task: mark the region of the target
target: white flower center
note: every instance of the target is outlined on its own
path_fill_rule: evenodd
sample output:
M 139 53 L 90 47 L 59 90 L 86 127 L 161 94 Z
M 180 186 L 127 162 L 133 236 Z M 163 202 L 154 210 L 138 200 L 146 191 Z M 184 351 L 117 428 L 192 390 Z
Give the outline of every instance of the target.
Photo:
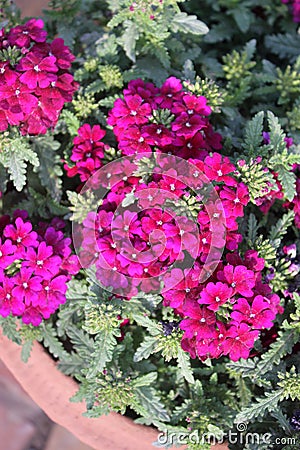
M 158 128 L 156 132 L 158 135 L 162 133 L 162 129 Z
M 155 223 L 159 226 L 160 226 L 164 223 L 161 221 L 162 220 L 158 221 Z
M 6 295 L 6 299 L 8 300 L 12 297 L 11 296 L 8 292 Z
M 20 94 L 20 90 L 18 89 L 17 90 L 16 88 L 15 93 L 17 96 Z
M 37 263 L 38 266 L 43 266 L 43 261 L 42 260 L 38 260 Z
M 34 71 L 39 72 L 40 70 L 39 66 L 37 65 L 34 66 Z
M 189 293 L 190 291 L 189 287 L 188 289 L 187 287 L 185 290 L 186 293 Z
M 220 302 L 221 300 L 218 296 L 215 298 L 216 302 Z
M 187 112 L 189 113 L 187 114 L 193 114 L 194 112 L 194 110 L 193 109 L 189 109 Z
M 235 198 L 234 201 L 235 205 L 236 204 L 240 202 L 239 198 Z
M 117 267 L 115 265 L 112 269 L 113 271 L 117 271 Z
M 192 125 L 188 122 L 184 125 L 188 128 L 192 127 L 190 126 Z
M 205 323 L 206 321 L 206 319 L 205 318 L 201 318 L 200 321 L 200 322 Z
M 3 74 L 5 72 L 5 68 L 3 66 L 0 70 L 1 73 Z
M 0 251 L 0 257 L 4 256 L 3 255 L 2 251 Z
M 171 191 L 174 191 L 176 189 L 174 184 L 173 183 L 169 185 L 171 186 L 170 187 Z
M 25 282 L 24 281 L 23 286 L 26 290 L 28 288 L 28 284 L 29 283 Z
M 124 228 L 125 231 L 128 231 L 129 230 L 129 226 L 127 225 L 125 225 Z
M 218 170 L 217 173 L 219 177 L 220 175 L 220 178 L 223 174 L 222 170 Z
M 130 115 L 135 116 L 137 115 L 137 111 L 133 110 L 130 112 Z
M 138 254 L 133 253 L 132 256 L 133 259 L 136 259 L 137 255 Z
M 108 180 L 111 176 L 111 173 L 108 173 L 107 176 Z
M 191 143 L 189 143 L 191 142 L 187 143 L 187 147 L 190 149 L 193 147 Z
M 152 199 L 154 198 L 150 195 L 146 198 L 150 201 L 154 200 Z
M 138 140 L 138 142 L 142 143 L 143 141 L 144 143 L 144 138 L 142 137 L 141 136 Z
M 87 158 L 90 158 L 91 157 L 91 153 L 89 151 L 86 155 Z
M 49 285 L 48 287 L 47 285 L 45 288 L 45 292 L 46 290 L 48 292 L 50 289 Z

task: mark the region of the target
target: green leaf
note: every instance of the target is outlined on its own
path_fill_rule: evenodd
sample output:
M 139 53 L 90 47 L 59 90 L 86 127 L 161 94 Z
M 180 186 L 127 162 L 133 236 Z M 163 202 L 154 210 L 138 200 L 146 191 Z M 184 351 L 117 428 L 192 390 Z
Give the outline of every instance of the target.
M 52 198 L 56 201 L 60 201 L 62 193 L 62 182 L 61 177 L 63 173 L 60 160 L 60 156 L 56 152 L 60 147 L 60 143 L 51 136 L 47 135 L 48 136 L 40 136 L 33 139 L 33 144 L 36 151 L 38 155 L 40 161 L 40 165 L 37 171 L 42 185 L 46 188 Z
M 257 156 L 260 152 L 259 148 L 262 142 L 263 138 L 262 131 L 263 133 L 263 128 L 264 112 L 262 111 L 258 113 L 247 123 L 245 131 L 245 137 L 244 142 L 242 146 L 247 152 L 250 156 Z
M 15 188 L 20 192 L 26 183 L 26 172 L 27 166 L 24 160 L 19 158 L 18 154 L 14 152 L 7 156 L 8 172 L 11 176 L 10 177 L 14 184 Z
M 117 343 L 115 335 L 115 330 L 112 331 L 104 330 L 97 334 L 95 341 L 94 351 L 91 356 L 93 360 L 94 364 L 89 369 L 87 374 L 87 378 L 91 378 L 96 377 L 97 373 L 102 372 L 108 362 L 112 361 L 113 355 L 114 350 Z
M 247 238 L 250 243 L 254 244 L 255 241 L 257 237 L 258 225 L 257 220 L 254 214 L 252 212 L 249 216 L 248 223 Z
M 125 25 L 125 30 L 121 38 L 120 37 L 120 41 L 124 49 L 127 56 L 130 60 L 134 62 L 136 61 L 136 57 L 135 53 L 136 43 L 139 37 L 139 32 L 137 27 L 135 23 L 131 21 L 127 20 L 124 25 Z
M 161 325 L 160 325 L 149 318 L 148 316 L 139 314 L 135 314 L 134 313 L 133 318 L 137 323 L 139 325 L 145 327 L 152 336 L 156 336 L 161 334 L 162 333 L 162 329 Z
M 291 34 L 289 33 L 285 33 L 287 34 L 267 35 L 265 41 L 267 47 L 274 53 L 282 58 L 287 58 L 293 63 L 299 56 L 300 38 L 299 34 L 295 33 Z
M 148 386 L 152 384 L 157 380 L 157 375 L 159 375 L 155 372 L 151 372 L 151 373 L 141 376 L 132 381 L 132 386 L 136 388 L 144 386 Z
M 265 397 L 261 398 L 253 405 L 249 407 L 244 409 L 236 416 L 235 423 L 242 423 L 263 417 L 267 411 L 270 412 L 274 411 L 277 407 L 279 401 L 281 397 L 283 390 L 279 389 L 274 392 L 266 392 Z
M 63 345 L 59 340 L 55 329 L 50 323 L 43 323 L 41 329 L 42 333 L 42 337 L 44 346 L 48 348 L 50 353 L 56 358 L 67 358 L 68 354 Z
M 294 199 L 296 192 L 296 175 L 292 172 L 286 169 L 283 165 L 278 165 L 280 166 L 276 166 L 276 170 L 278 173 L 278 179 L 280 182 L 282 186 L 283 192 L 285 197 L 288 201 L 292 201 Z
M 286 235 L 287 232 L 289 228 L 293 225 L 294 217 L 294 211 L 290 210 L 279 219 L 276 224 L 272 226 L 270 231 L 269 234 L 269 238 L 272 244 L 273 243 L 277 248 L 280 244 L 281 238 Z
M 291 353 L 294 345 L 298 342 L 299 338 L 299 334 L 294 331 L 296 330 L 288 330 L 283 332 L 281 331 L 279 332 L 279 336 L 276 341 L 272 343 L 268 351 L 261 356 L 261 360 L 258 364 L 255 372 L 252 377 L 253 382 L 254 382 L 269 371 L 271 371 L 274 367 L 274 366 L 279 364 L 284 356 Z
M 2 331 L 4 335 L 14 342 L 19 345 L 21 345 L 22 341 L 20 334 L 17 328 L 17 322 L 16 318 L 10 315 L 11 316 L 4 317 L 6 318 L 0 316 L 0 326 L 2 327 Z
M 147 417 L 153 417 L 161 421 L 169 421 L 170 418 L 165 408 L 156 392 L 154 388 L 145 386 L 139 387 L 134 389 L 134 393 L 138 403 L 144 410 L 144 414 L 140 412 Z M 134 407 L 135 406 L 139 407 L 135 403 Z
M 144 359 L 148 359 L 151 354 L 155 351 L 155 348 L 157 344 L 157 337 L 153 336 L 146 336 L 144 340 L 141 344 L 137 349 L 135 353 L 133 358 L 134 362 L 138 362 Z
M 198 35 L 203 35 L 208 33 L 209 29 L 206 24 L 199 20 L 198 20 L 197 16 L 193 15 L 189 15 L 185 12 L 181 12 L 176 14 L 173 18 L 172 24 L 174 32 L 180 31 L 184 33 L 190 33 Z
M 245 7 L 241 5 L 239 5 L 232 10 L 232 14 L 234 18 L 237 25 L 242 32 L 245 33 L 247 32 L 250 26 L 251 22 L 251 12 Z
M 22 346 L 21 354 L 21 358 L 24 363 L 27 363 L 30 357 L 30 356 L 34 341 L 30 340 L 28 341 L 26 341 Z
M 177 361 L 182 375 L 186 380 L 188 382 L 192 384 L 196 383 L 195 382 L 192 369 L 191 367 L 189 355 L 185 352 L 183 350 L 180 346 L 178 352 Z
M 280 126 L 279 120 L 271 111 L 267 111 L 267 114 L 269 129 L 270 145 L 272 146 L 274 153 L 282 153 L 286 151 L 286 143 L 284 139 L 285 139 L 286 135 L 282 129 L 281 124 Z

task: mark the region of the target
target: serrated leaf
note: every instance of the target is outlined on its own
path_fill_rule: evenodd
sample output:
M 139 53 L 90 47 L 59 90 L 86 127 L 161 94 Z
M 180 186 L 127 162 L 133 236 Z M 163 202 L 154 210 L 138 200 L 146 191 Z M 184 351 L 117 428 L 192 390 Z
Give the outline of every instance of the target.
M 146 412 L 146 416 L 153 417 L 161 421 L 169 421 L 170 418 L 164 406 L 161 401 L 156 392 L 153 388 L 144 386 L 140 387 L 134 389 L 134 393 L 136 398 L 138 402 Z
M 157 375 L 159 375 L 155 372 L 151 372 L 151 373 L 141 376 L 133 380 L 132 385 L 134 388 L 138 388 L 144 386 L 149 386 L 157 380 Z
M 130 60 L 134 62 L 136 61 L 136 57 L 135 53 L 136 43 L 139 37 L 139 32 L 137 27 L 135 23 L 131 21 L 125 21 L 125 30 L 120 40 L 121 43 L 124 49 L 127 56 Z
M 208 33 L 209 29 L 205 23 L 199 20 L 198 20 L 197 16 L 193 15 L 189 15 L 185 12 L 181 12 L 174 15 L 172 22 L 174 32 L 180 31 L 184 33 L 190 33 L 198 35 L 204 35 Z
M 269 238 L 271 242 L 274 242 L 278 240 L 280 241 L 283 236 L 287 233 L 289 227 L 292 226 L 294 219 L 294 211 L 290 210 L 279 219 L 276 224 L 272 226 L 270 231 L 269 234 Z
M 11 153 L 11 154 L 7 156 L 7 162 L 8 166 L 7 168 L 8 172 L 10 175 L 10 179 L 12 180 L 17 191 L 21 191 L 25 185 L 26 183 L 26 169 L 27 167 L 25 161 L 19 158 L 19 154 L 18 156 L 17 153 Z
M 179 368 L 180 368 L 182 376 L 186 379 L 186 381 L 192 384 L 196 383 L 195 382 L 191 366 L 189 355 L 185 352 L 183 350 L 180 346 L 178 352 L 177 360 Z
M 272 146 L 274 152 L 277 153 L 283 153 L 286 149 L 286 143 L 284 139 L 286 136 L 279 122 L 279 119 L 274 115 L 272 111 L 267 111 L 267 115 L 269 128 L 270 145 Z
M 114 349 L 117 344 L 115 334 L 115 330 L 111 331 L 112 330 L 106 330 L 98 333 L 95 342 L 95 346 L 94 351 L 91 356 L 94 362 L 93 366 L 89 368 L 89 370 L 87 374 L 87 378 L 91 378 L 96 377 L 97 373 L 102 372 L 108 362 L 112 361 Z
M 26 341 L 22 346 L 21 354 L 21 358 L 24 363 L 27 363 L 30 357 L 31 351 L 33 346 L 33 342 L 31 339 L 30 341 Z
M 265 397 L 258 399 L 258 401 L 251 406 L 242 410 L 236 417 L 235 423 L 242 423 L 263 417 L 267 411 L 270 412 L 274 411 L 277 407 L 277 406 L 282 394 L 282 390 L 281 389 L 274 392 L 266 392 Z
M 141 344 L 137 349 L 135 353 L 133 358 L 134 362 L 138 362 L 144 359 L 148 359 L 151 354 L 155 351 L 155 348 L 157 344 L 157 337 L 151 336 L 146 336 L 144 340 Z
M 263 127 L 264 113 L 265 112 L 261 111 L 254 116 L 247 124 L 245 131 L 245 137 L 244 142 L 242 145 L 245 150 L 249 153 L 249 157 L 255 155 L 259 153 L 259 148 L 262 142 L 263 138 L 262 131 L 263 133 Z
M 299 56 L 300 37 L 299 34 L 293 33 L 294 34 L 286 33 L 287 34 L 267 35 L 265 41 L 267 47 L 274 53 L 278 55 L 282 58 L 288 58 L 293 63 Z
M 271 345 L 268 351 L 261 356 L 261 360 L 258 364 L 254 374 L 252 378 L 254 382 L 269 371 L 273 369 L 275 364 L 276 365 L 280 364 L 282 358 L 291 352 L 295 343 L 299 340 L 299 335 L 293 329 L 278 333 L 281 335 Z
M 135 314 L 134 313 L 133 318 L 137 323 L 139 325 L 145 327 L 152 336 L 156 336 L 160 334 L 161 334 L 162 330 L 161 326 L 149 318 L 148 316 L 139 314 Z
M 241 5 L 239 5 L 232 10 L 232 14 L 238 27 L 243 33 L 247 32 L 250 26 L 251 22 L 251 12 L 245 7 Z
M 281 183 L 284 196 L 288 201 L 292 201 L 294 199 L 296 192 L 296 176 L 293 172 L 289 171 L 283 166 L 276 166 L 276 169 L 278 173 L 278 179 Z

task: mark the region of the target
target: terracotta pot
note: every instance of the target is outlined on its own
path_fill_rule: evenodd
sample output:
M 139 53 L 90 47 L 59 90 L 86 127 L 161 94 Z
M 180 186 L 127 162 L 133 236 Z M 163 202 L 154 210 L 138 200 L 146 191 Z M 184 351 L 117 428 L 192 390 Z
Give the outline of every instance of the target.
M 85 403 L 72 403 L 68 400 L 78 389 L 75 381 L 58 370 L 55 363 L 39 343 L 34 344 L 30 359 L 26 364 L 21 361 L 21 347 L 15 344 L 0 333 L 0 357 L 6 366 L 13 374 L 23 388 L 35 402 L 53 421 L 67 429 L 83 442 L 97 450 L 154 450 L 152 443 L 157 439 L 158 433 L 154 428 L 138 425 L 128 418 L 115 413 L 95 419 L 87 418 L 81 415 L 85 410 Z M 213 446 L 213 450 L 224 450 L 228 448 L 225 444 Z M 182 445 L 181 450 L 187 447 Z

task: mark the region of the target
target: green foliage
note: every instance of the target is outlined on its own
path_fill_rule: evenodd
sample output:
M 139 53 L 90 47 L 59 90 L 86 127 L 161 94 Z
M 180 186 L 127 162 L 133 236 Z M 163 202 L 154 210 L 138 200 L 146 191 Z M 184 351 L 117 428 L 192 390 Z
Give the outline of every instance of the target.
M 48 135 L 50 136 L 41 136 L 32 138 L 32 145 L 38 156 L 40 164 L 37 170 L 41 183 L 54 201 L 60 201 L 62 193 L 62 182 L 61 177 L 63 173 L 60 160 L 61 160 L 60 156 L 57 151 L 60 147 L 60 143 L 53 138 L 55 137 Z
M 27 163 L 29 163 L 35 167 L 41 167 L 36 153 L 31 148 L 27 138 L 15 135 L 11 139 L 6 132 L 0 137 L 0 162 L 7 171 L 10 176 L 10 178 L 13 182 L 15 187 L 18 191 L 22 190 L 26 183 L 26 177 Z

